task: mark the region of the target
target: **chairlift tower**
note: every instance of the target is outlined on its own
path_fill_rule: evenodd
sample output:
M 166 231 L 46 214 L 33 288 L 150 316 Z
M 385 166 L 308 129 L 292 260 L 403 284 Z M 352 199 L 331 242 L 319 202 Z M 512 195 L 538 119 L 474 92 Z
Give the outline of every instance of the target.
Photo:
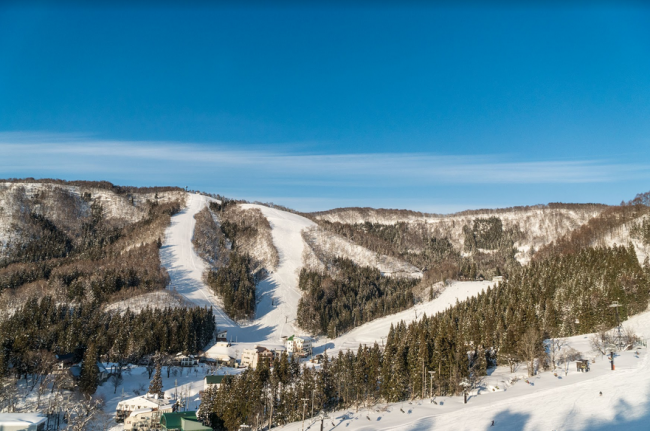
M 431 370 L 433 371 L 428 371 L 428 372 L 430 376 L 430 398 L 433 398 L 433 378 L 435 371 Z
M 618 308 L 622 306 L 622 305 L 617 302 L 619 301 L 615 301 L 608 307 L 611 308 L 615 308 L 616 312 L 617 324 L 617 330 L 618 334 L 617 347 L 620 351 L 621 347 L 621 339 L 622 341 L 621 327 L 619 315 Z

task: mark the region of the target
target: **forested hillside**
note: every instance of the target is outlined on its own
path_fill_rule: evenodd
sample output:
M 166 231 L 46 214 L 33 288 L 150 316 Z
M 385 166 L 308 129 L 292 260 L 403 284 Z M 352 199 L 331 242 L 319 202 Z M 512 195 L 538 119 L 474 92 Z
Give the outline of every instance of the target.
M 11 317 L 0 323 L 0 345 L 2 349 L 0 356 L 0 377 L 11 371 L 18 377 L 28 373 L 50 372 L 46 369 L 34 369 L 42 362 L 33 360 L 35 356 L 74 353 L 81 359 L 85 351 L 92 346 L 96 361 L 101 356 L 113 361 L 136 362 L 144 356 L 159 352 L 174 354 L 181 352 L 197 354 L 212 338 L 215 328 L 212 310 L 198 308 L 146 309 L 138 313 L 127 312 L 122 314 L 102 312 L 91 304 L 75 306 L 57 305 L 51 296 L 45 296 L 39 300 L 33 297 L 14 312 Z
M 81 186 L 53 183 L 10 183 L 2 186 L 0 193 L 2 204 L 1 223 L 7 232 L 0 260 L 0 302 L 5 312 L 21 304 L 28 296 L 50 294 L 58 301 L 87 302 L 97 305 L 164 288 L 168 283 L 165 269 L 161 267 L 158 251 L 171 216 L 181 209 L 184 193 L 178 189 L 151 189 L 117 188 L 118 193 L 107 183 L 85 183 Z

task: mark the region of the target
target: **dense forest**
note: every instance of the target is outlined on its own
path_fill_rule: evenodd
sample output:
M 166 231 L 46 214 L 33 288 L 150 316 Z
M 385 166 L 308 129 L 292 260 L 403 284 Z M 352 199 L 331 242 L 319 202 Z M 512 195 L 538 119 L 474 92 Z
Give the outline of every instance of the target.
M 248 319 L 254 318 L 255 314 L 256 294 L 256 280 L 251 270 L 251 260 L 249 256 L 234 252 L 229 255 L 228 262 L 220 268 L 208 271 L 206 279 L 207 283 L 224 303 L 224 310 L 233 320 Z
M 301 419 L 302 410 L 299 399 L 314 397 L 316 411 L 340 409 L 386 401 L 393 402 L 421 397 L 425 386 L 430 389 L 427 371 L 433 370 L 433 389 L 436 394 L 460 394 L 464 383 L 470 387 L 476 386 L 491 365 L 504 364 L 516 367 L 518 363 L 527 363 L 530 375 L 537 369 L 552 366 L 543 345 L 543 339 L 597 331 L 616 325 L 616 316 L 608 306 L 614 300 L 622 304 L 621 315 L 622 319 L 647 309 L 650 290 L 650 268 L 640 266 L 632 247 L 609 248 L 591 248 L 534 262 L 516 272 L 506 281 L 473 298 L 434 316 L 424 317 L 407 325 L 403 322 L 391 328 L 385 346 L 360 346 L 357 352 L 341 352 L 331 361 L 325 357 L 319 373 L 283 358 L 275 361 L 272 370 L 262 366 L 226 381 L 221 388 L 204 392 L 203 420 L 218 429 L 236 430 L 242 423 L 256 424 L 269 419 L 273 404 L 273 424 L 280 425 Z
M 136 362 L 144 356 L 158 352 L 167 353 L 183 352 L 196 354 L 205 347 L 212 338 L 216 328 L 212 309 L 192 308 L 146 309 L 137 314 L 132 312 L 116 313 L 103 312 L 91 304 L 74 306 L 57 304 L 51 296 L 40 299 L 32 298 L 0 324 L 0 375 L 4 375 L 10 370 L 19 375 L 35 372 L 32 368 L 35 356 L 48 352 L 59 354 L 76 353 L 79 360 L 85 350 L 91 345 L 95 347 L 98 357 L 105 355 L 108 360 Z
M 417 280 L 382 276 L 376 268 L 356 266 L 350 259 L 337 258 L 333 261 L 336 268 L 336 277 L 302 269 L 299 278 L 299 287 L 304 293 L 299 302 L 297 316 L 298 325 L 314 334 L 325 334 L 332 338 L 348 330 L 380 317 L 406 309 L 414 305 L 413 287 L 417 284 Z

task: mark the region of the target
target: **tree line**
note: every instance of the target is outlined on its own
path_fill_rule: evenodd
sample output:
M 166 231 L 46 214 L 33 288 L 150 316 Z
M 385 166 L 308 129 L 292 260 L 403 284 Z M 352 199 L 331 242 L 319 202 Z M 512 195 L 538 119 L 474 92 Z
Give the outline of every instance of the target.
M 122 313 L 104 312 L 91 305 L 82 304 L 75 306 L 57 303 L 52 297 L 46 296 L 39 300 L 33 297 L 0 324 L 0 377 L 12 372 L 18 377 L 33 373 L 34 352 L 51 352 L 57 354 L 75 353 L 80 361 L 90 345 L 95 358 L 102 356 L 111 361 L 135 363 L 144 357 L 158 352 L 174 354 L 181 352 L 196 354 L 210 342 L 216 329 L 212 308 L 190 308 L 146 309 L 137 314 L 127 310 Z

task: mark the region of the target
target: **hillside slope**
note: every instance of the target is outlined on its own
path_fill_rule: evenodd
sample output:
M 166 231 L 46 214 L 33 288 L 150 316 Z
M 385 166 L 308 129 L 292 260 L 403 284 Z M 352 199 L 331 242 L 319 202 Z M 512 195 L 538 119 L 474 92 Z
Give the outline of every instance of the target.
M 577 205 L 550 204 L 527 207 L 520 207 L 492 210 L 475 210 L 447 215 L 427 214 L 404 210 L 388 210 L 365 208 L 344 208 L 310 214 L 313 219 L 346 224 L 361 224 L 366 222 L 389 225 L 402 222 L 422 226 L 432 237 L 449 239 L 457 250 L 463 250 L 464 238 L 463 227 L 471 226 L 475 219 L 497 217 L 502 220 L 504 230 L 514 229 L 523 235 L 514 243 L 518 251 L 516 257 L 522 263 L 526 263 L 530 258 L 529 250 L 539 248 L 574 230 L 602 212 L 608 206 L 591 204 Z

